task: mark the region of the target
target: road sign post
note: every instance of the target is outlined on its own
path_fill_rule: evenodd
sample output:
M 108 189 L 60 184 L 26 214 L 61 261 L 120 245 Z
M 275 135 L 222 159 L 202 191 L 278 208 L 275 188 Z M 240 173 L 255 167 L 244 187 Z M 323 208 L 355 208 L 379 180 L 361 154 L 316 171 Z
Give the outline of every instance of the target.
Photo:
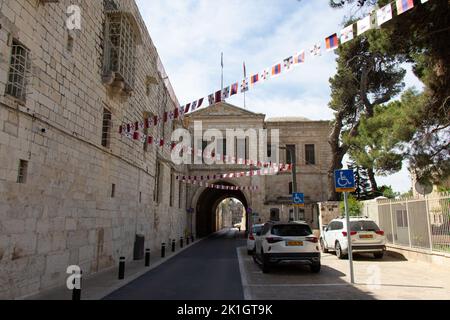
M 353 170 L 335 170 L 335 182 L 336 192 L 344 192 L 344 201 L 345 211 L 347 230 L 348 252 L 349 261 L 350 269 L 350 275 L 351 283 L 354 284 L 355 282 L 354 277 L 353 256 L 352 252 L 351 233 L 351 227 L 349 214 L 348 203 L 348 192 L 354 192 L 356 187 L 355 182 Z

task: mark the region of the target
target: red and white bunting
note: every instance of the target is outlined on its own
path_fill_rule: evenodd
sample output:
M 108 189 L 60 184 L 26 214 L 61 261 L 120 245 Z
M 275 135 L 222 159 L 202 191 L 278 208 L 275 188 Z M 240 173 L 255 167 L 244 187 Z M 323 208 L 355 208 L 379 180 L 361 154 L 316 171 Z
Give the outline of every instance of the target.
M 207 182 L 191 180 L 186 180 L 182 182 L 193 185 L 197 185 L 201 187 L 219 190 L 241 191 L 255 191 L 259 189 L 259 187 L 257 186 L 230 186 L 226 185 L 212 184 Z
M 281 172 L 286 172 L 292 170 L 292 165 L 286 165 L 282 164 L 280 165 L 274 165 L 268 168 L 258 170 L 254 170 L 243 172 L 237 172 L 218 174 L 203 175 L 193 176 L 177 175 L 175 180 L 184 181 L 196 181 L 200 182 L 221 179 L 229 179 L 245 177 L 262 176 L 274 174 Z

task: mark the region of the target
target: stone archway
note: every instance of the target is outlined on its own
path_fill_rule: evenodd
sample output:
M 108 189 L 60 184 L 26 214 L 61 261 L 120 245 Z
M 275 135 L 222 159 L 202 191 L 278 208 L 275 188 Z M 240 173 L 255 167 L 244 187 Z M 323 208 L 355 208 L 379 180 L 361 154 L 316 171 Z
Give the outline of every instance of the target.
M 220 190 L 207 188 L 201 193 L 196 203 L 196 233 L 197 237 L 203 237 L 208 235 L 217 231 L 216 228 L 215 218 L 217 206 L 224 200 L 228 198 L 235 198 L 241 202 L 247 210 L 250 204 L 249 203 L 245 195 L 242 191 L 228 190 Z M 221 185 L 234 186 L 233 184 L 222 181 L 215 183 Z M 248 219 L 246 219 L 246 230 L 248 227 Z

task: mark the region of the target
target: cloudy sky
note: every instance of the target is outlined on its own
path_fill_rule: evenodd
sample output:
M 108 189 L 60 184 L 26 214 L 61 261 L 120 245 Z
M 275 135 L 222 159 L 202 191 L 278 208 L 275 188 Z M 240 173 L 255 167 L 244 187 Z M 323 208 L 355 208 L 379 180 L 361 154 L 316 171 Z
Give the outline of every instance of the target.
M 224 82 L 225 86 L 243 79 L 243 62 L 245 61 L 248 76 L 263 70 L 302 50 L 306 51 L 315 44 L 324 42 L 324 38 L 339 31 L 345 16 L 361 13 L 357 7 L 339 10 L 329 8 L 327 0 L 172 0 L 137 0 L 140 10 L 179 100 L 182 105 L 205 96 L 220 89 L 221 83 L 220 55 L 224 52 Z M 325 120 L 332 119 L 334 113 L 327 107 L 330 95 L 329 78 L 336 73 L 335 55 L 331 52 L 322 51 L 322 56 L 318 57 L 306 56 L 306 63 L 279 77 L 258 85 L 251 89 L 246 96 L 247 107 L 250 111 L 265 113 L 268 117 L 277 116 L 303 116 L 315 120 Z M 400 173 L 388 178 L 379 178 L 379 183 L 392 185 L 397 191 L 407 191 L 412 186 L 406 169 Z M 421 86 L 418 81 L 410 72 L 405 80 L 408 86 Z M 243 96 L 239 95 L 226 101 L 243 107 Z

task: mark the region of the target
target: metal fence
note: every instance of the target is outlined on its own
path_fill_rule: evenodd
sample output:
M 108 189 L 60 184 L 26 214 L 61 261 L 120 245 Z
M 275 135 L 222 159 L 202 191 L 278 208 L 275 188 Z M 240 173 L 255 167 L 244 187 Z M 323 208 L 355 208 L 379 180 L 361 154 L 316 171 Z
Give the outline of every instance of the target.
M 376 220 L 380 227 L 385 232 L 387 243 L 414 248 L 423 249 L 440 252 L 450 253 L 450 193 L 434 194 L 424 197 L 402 199 L 390 200 L 379 200 L 375 202 L 369 202 L 365 204 L 365 210 L 368 216 Z

